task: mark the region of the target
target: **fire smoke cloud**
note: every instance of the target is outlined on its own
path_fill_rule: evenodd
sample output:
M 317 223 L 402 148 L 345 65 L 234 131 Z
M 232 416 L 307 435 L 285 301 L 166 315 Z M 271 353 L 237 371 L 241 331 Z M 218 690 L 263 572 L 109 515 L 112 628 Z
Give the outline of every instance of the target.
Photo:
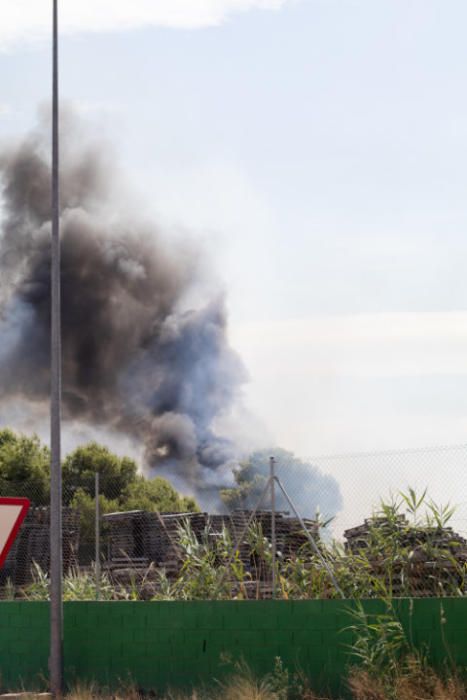
M 121 195 L 115 200 L 114 175 L 115 166 L 104 147 L 83 143 L 81 130 L 69 122 L 63 132 L 61 175 L 63 388 L 64 418 L 122 432 L 144 446 L 146 466 L 162 469 L 197 492 L 216 480 L 234 454 L 232 443 L 216 434 L 215 422 L 232 408 L 245 377 L 241 363 L 226 340 L 226 314 L 222 296 L 215 291 L 194 306 L 190 305 L 206 274 L 202 252 L 186 241 L 169 241 L 157 227 L 150 226 L 132 210 L 125 213 Z M 0 352 L 0 382 L 2 403 L 20 398 L 32 402 L 48 402 L 49 390 L 50 264 L 50 173 L 46 130 L 40 130 L 0 156 L 0 175 L 2 186 L 2 224 L 0 242 L 0 330 L 2 341 Z

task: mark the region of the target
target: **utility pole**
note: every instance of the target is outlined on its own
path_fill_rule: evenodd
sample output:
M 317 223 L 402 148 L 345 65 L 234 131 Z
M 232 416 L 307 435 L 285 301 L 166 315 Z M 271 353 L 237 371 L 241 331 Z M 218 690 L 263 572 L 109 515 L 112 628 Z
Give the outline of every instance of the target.
M 54 697 L 60 698 L 63 690 L 63 624 L 62 601 L 62 485 L 61 462 L 61 310 L 60 287 L 60 203 L 59 180 L 59 102 L 58 45 L 58 0 L 53 0 L 53 44 L 52 57 L 53 61 L 52 100 L 52 168 L 51 172 L 52 196 L 51 237 L 51 400 L 50 404 L 51 426 L 50 540 L 50 656 L 49 660 L 50 688 Z

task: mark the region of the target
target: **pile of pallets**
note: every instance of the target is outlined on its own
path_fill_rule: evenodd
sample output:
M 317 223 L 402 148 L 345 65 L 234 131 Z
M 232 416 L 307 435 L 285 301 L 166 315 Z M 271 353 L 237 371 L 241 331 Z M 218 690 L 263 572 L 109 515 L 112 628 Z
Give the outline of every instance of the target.
M 127 586 L 129 581 L 143 583 L 146 587 L 157 578 L 157 571 L 163 570 L 168 579 L 177 579 L 184 562 L 184 554 L 179 540 L 183 529 L 188 527 L 198 542 L 204 542 L 215 550 L 217 542 L 226 534 L 233 553 L 234 546 L 238 543 L 239 557 L 249 578 L 248 585 L 252 597 L 258 597 L 258 588 L 261 588 L 261 598 L 270 595 L 271 573 L 269 564 L 261 554 L 261 548 L 270 547 L 272 535 L 272 518 L 270 510 L 257 512 L 252 519 L 250 527 L 256 531 L 256 545 L 249 529 L 242 538 L 252 511 L 236 510 L 231 513 L 223 515 L 203 513 L 155 513 L 138 511 L 107 514 L 103 516 L 108 540 L 106 568 L 113 581 L 121 586 Z M 275 515 L 276 531 L 276 548 L 282 558 L 290 560 L 308 541 L 298 519 L 289 517 L 287 513 L 280 512 Z M 316 522 L 307 519 L 304 524 L 316 540 L 320 536 Z M 258 538 L 262 540 L 262 547 L 258 545 Z
M 232 541 L 239 544 L 239 556 L 246 572 L 252 577 L 251 588 L 256 591 L 256 581 L 262 582 L 263 597 L 267 596 L 267 589 L 271 582 L 271 569 L 266 557 L 261 555 L 261 550 L 272 546 L 272 516 L 271 511 L 257 511 L 251 522 L 250 531 L 244 538 L 240 538 L 251 516 L 251 511 L 245 510 L 235 510 L 229 515 L 223 516 L 224 526 L 231 535 Z M 279 559 L 289 560 L 299 553 L 302 547 L 310 545 L 307 537 L 298 519 L 285 512 L 276 512 L 275 517 L 276 552 Z M 305 519 L 303 523 L 315 541 L 319 541 L 319 528 L 317 522 Z M 262 537 L 263 547 L 259 541 Z M 251 531 L 255 533 L 252 538 Z
M 125 566 L 130 562 L 144 565 L 148 563 L 147 553 L 145 552 L 144 539 L 144 535 L 146 527 L 145 512 L 141 511 L 131 511 L 127 512 L 121 512 L 103 516 L 104 528 L 104 539 L 107 545 L 107 560 L 114 562 L 117 565 Z
M 50 568 L 50 507 L 34 507 L 30 508 L 7 558 L 1 573 L 0 586 L 8 581 L 16 587 L 20 587 L 28 584 L 33 580 L 35 567 L 38 566 L 43 572 L 48 573 Z M 62 512 L 63 544 L 63 568 L 66 573 L 77 565 L 77 554 L 79 546 L 79 514 L 76 510 L 69 508 L 64 508 Z
M 362 525 L 351 528 L 344 531 L 345 545 L 347 550 L 353 553 L 368 549 L 376 536 L 389 537 L 395 535 L 400 539 L 404 539 L 409 523 L 404 515 L 397 515 L 394 519 L 390 520 L 384 517 L 374 517 L 366 519 Z
M 163 568 L 169 577 L 177 575 L 183 562 L 183 556 L 179 544 L 180 530 L 188 526 L 196 538 L 200 542 L 206 530 L 208 518 L 207 513 L 146 513 L 145 548 L 149 559 L 157 568 Z
M 403 514 L 391 520 L 383 517 L 368 518 L 362 525 L 345 531 L 346 550 L 354 554 L 363 553 L 370 563 L 372 575 L 384 581 L 385 585 L 390 587 L 394 595 L 403 595 L 432 596 L 462 588 L 466 593 L 463 572 L 467 563 L 467 541 L 455 532 L 451 527 L 415 526 L 408 522 Z M 395 562 L 390 554 L 395 547 L 400 554 Z M 384 561 L 391 561 L 390 572 Z

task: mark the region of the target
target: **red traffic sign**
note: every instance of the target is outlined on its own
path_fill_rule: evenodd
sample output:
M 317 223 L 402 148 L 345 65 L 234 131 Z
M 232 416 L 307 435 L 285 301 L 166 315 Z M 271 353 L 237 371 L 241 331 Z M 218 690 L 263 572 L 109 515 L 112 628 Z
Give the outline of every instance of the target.
M 0 569 L 4 563 L 13 543 L 26 516 L 31 502 L 25 498 L 18 498 L 0 497 Z

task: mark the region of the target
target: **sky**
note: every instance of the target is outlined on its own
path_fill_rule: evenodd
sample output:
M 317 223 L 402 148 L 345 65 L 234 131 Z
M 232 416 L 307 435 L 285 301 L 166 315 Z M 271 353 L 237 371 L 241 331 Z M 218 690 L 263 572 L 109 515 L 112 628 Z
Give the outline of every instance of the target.
M 215 273 L 226 289 L 231 342 L 243 358 L 251 378 L 245 390 L 245 405 L 264 427 L 270 441 L 304 456 L 467 443 L 467 207 L 467 45 L 465 41 L 467 5 L 461 0 L 180 0 L 62 0 L 61 98 L 73 105 L 102 137 L 111 141 L 118 161 L 143 207 L 171 229 L 185 229 L 207 249 Z M 26 132 L 35 124 L 38 107 L 49 99 L 48 0 L 15 0 L 0 9 L 0 144 Z M 442 497 L 465 500 L 465 461 L 456 458 L 452 464 L 445 457 L 442 468 L 449 478 L 437 487 Z M 363 472 L 383 489 L 396 477 L 429 482 L 430 472 L 391 469 L 376 460 Z M 340 462 L 334 469 L 347 490 L 356 486 Z

